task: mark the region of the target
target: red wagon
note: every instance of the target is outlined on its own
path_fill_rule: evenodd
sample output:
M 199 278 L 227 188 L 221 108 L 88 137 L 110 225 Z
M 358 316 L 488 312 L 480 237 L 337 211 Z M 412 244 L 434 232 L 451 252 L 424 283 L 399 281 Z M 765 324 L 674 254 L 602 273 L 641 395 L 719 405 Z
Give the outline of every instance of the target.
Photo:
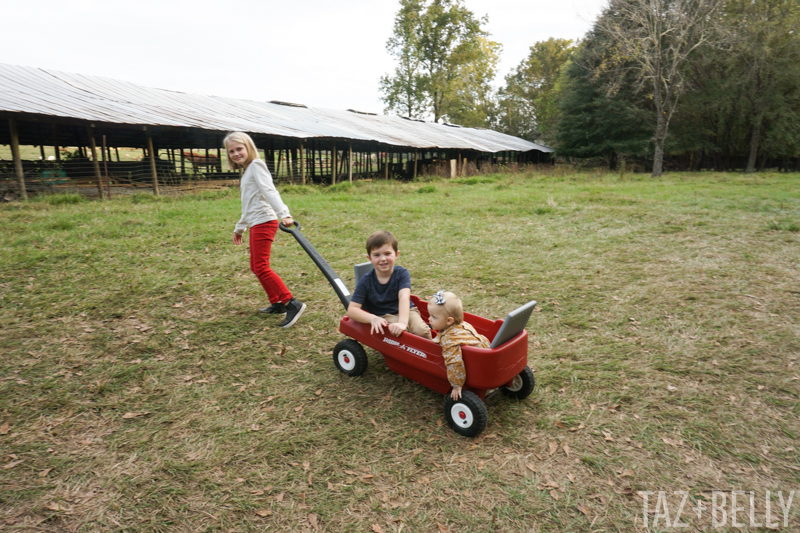
M 368 367 L 368 358 L 362 344 L 374 349 L 383 355 L 388 367 L 399 374 L 445 395 L 444 415 L 452 429 L 463 436 L 474 437 L 484 429 L 489 418 L 484 402 L 489 391 L 498 391 L 506 396 L 522 400 L 532 393 L 535 383 L 534 373 L 527 365 L 528 336 L 525 326 L 537 302 L 532 301 L 508 314 L 505 320 L 491 320 L 465 312 L 465 320 L 474 326 L 477 331 L 492 341 L 489 349 L 466 346 L 461 347 L 467 376 L 460 400 L 452 400 L 449 394 L 451 390 L 441 349 L 437 343 L 406 332 L 396 337 L 390 333 L 372 334 L 370 325 L 357 322 L 346 316 L 340 320 L 339 331 L 350 338 L 337 342 L 333 352 L 334 365 L 342 372 L 353 377 L 362 375 Z M 350 293 L 340 278 L 300 232 L 300 227 L 297 223 L 292 227 L 280 226 L 282 230 L 291 233 L 325 275 L 346 309 L 349 305 Z M 426 302 L 412 294 L 411 299 L 427 323 L 429 317 Z M 356 266 L 356 280 L 368 269 L 373 265 L 367 263 Z

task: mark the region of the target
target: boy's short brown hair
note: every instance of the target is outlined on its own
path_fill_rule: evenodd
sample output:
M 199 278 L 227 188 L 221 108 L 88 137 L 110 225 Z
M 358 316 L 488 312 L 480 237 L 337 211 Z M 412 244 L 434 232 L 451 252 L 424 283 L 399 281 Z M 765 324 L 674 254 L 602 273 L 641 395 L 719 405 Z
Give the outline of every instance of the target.
M 372 233 L 368 238 L 366 244 L 366 249 L 369 256 L 373 250 L 390 243 L 395 253 L 398 251 L 398 242 L 395 236 L 391 232 L 379 230 Z

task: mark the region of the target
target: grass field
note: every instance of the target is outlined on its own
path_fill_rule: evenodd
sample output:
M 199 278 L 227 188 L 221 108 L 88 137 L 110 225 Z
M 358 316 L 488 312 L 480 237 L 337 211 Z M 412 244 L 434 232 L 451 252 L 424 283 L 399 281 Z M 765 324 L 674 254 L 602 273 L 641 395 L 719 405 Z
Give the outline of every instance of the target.
M 389 229 L 400 238 L 400 263 L 411 271 L 415 294 L 427 297 L 440 288 L 460 294 L 468 311 L 495 319 L 533 298 L 540 303 L 529 324 L 529 365 L 536 371 L 537 387 L 527 400 L 490 399 L 488 428 L 475 440 L 457 436 L 443 420 L 443 397 L 389 371 L 378 353 L 368 349 L 370 367 L 362 377 L 349 379 L 334 368 L 331 355 L 342 310 L 332 289 L 291 236 L 279 234 L 272 264 L 309 308 L 295 328 L 281 330 L 278 319 L 256 313 L 267 302 L 248 266 L 247 249 L 229 243 L 240 208 L 236 190 L 166 199 L 143 195 L 90 202 L 69 194 L 0 205 L 0 531 L 248 532 L 253 531 L 402 532 L 800 531 L 800 429 L 800 175 L 672 174 L 656 180 L 640 175 L 548 173 L 495 175 L 414 183 L 378 182 L 280 189 L 305 235 L 352 288 L 352 264 L 365 260 L 364 239 L 374 229 Z

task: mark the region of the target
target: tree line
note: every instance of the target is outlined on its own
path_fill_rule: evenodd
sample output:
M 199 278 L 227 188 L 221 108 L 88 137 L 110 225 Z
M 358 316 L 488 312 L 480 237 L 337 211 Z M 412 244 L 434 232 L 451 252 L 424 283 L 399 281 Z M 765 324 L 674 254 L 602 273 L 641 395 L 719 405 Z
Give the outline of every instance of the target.
M 600 161 L 611 169 L 623 164 L 643 166 L 659 177 L 665 168 L 693 170 L 708 169 L 753 171 L 767 167 L 800 171 L 800 3 L 795 0 L 611 0 L 590 29 L 580 41 L 551 38 L 531 45 L 528 56 L 507 75 L 501 88 L 492 88 L 502 47 L 484 30 L 489 18 L 476 16 L 461 0 L 402 0 L 387 49 L 396 60 L 395 71 L 380 80 L 382 98 L 388 113 L 493 129 L 553 147 L 559 156 Z

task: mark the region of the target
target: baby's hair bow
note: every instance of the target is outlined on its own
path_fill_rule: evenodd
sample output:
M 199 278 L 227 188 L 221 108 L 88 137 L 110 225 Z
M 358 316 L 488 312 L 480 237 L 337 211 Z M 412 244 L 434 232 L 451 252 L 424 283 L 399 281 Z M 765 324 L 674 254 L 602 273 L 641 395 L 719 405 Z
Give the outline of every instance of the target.
M 443 292 L 444 291 L 440 290 L 433 296 L 435 304 L 440 305 L 444 305 L 446 300 L 445 299 L 443 295 Z

